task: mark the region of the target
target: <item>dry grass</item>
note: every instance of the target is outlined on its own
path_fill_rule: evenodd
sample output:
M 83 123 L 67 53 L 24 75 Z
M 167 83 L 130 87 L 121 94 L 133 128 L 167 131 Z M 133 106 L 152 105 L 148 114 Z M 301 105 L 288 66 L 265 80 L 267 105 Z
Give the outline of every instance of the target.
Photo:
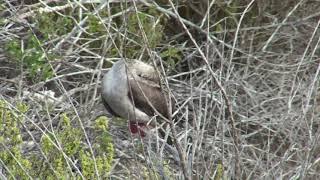
M 223 1 L 188 1 L 177 3 L 173 1 L 164 2 L 124 1 L 96 2 L 34 1 L 17 2 L 6 0 L 1 3 L 0 56 L 0 98 L 9 104 L 11 110 L 15 110 L 17 102 L 22 101 L 30 107 L 21 126 L 23 137 L 23 155 L 27 156 L 29 152 L 36 152 L 46 159 L 39 143 L 44 134 L 53 133 L 62 128 L 59 118 L 61 114 L 66 112 L 72 115 L 71 120 L 73 126 L 79 128 L 84 134 L 83 142 L 94 155 L 93 139 L 98 135 L 93 130 L 93 122 L 99 116 L 106 113 L 100 101 L 100 82 L 103 75 L 114 62 L 122 58 L 139 58 L 154 64 L 158 64 L 158 69 L 164 77 L 177 105 L 172 117 L 177 122 L 172 125 L 177 142 L 174 147 L 165 146 L 154 137 L 142 140 L 130 136 L 124 121 L 113 119 L 109 124 L 116 153 L 108 176 L 113 179 L 184 179 L 275 179 L 319 179 L 320 163 L 319 125 L 320 117 L 319 75 L 320 71 L 320 3 L 316 1 L 297 1 L 293 0 L 273 1 Z M 16 38 L 21 51 L 28 51 L 28 40 L 33 34 L 41 45 L 32 48 L 42 53 L 44 61 L 24 64 L 20 61 L 27 62 L 26 55 L 17 60 L 9 53 L 8 44 Z M 57 147 L 65 158 L 72 175 L 78 175 L 83 178 L 76 159 L 70 158 L 62 151 L 58 142 Z M 43 30 L 49 26 L 45 19 L 42 27 L 40 20 L 34 20 L 52 13 L 56 15 L 56 24 L 48 30 L 50 37 L 45 37 Z M 41 68 L 45 65 L 49 67 L 48 74 L 43 80 L 44 73 L 35 72 L 33 77 L 29 65 L 36 63 Z M 3 177 L 8 176 L 6 165 L 0 158 L 0 167 Z M 178 51 L 165 56 L 163 52 L 171 48 Z M 59 18 L 69 20 L 57 25 Z M 2 143 L 0 149 L 11 148 Z M 55 92 L 53 96 L 44 94 L 49 91 Z M 99 176 L 97 168 L 94 175 Z

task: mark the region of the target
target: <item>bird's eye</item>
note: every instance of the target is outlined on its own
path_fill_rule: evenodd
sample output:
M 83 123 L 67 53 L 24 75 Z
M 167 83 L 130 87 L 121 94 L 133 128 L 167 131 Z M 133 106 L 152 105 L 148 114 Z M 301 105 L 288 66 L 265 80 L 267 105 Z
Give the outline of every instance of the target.
M 138 76 L 141 77 L 142 77 L 142 74 L 139 73 Z

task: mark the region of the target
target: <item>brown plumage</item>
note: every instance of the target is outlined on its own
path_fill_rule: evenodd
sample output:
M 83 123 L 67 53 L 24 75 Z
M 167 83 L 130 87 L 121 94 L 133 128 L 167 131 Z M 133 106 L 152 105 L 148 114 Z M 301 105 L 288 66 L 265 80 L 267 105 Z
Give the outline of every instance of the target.
M 160 87 L 160 85 L 156 84 L 151 84 L 154 82 L 142 81 L 138 79 L 134 80 L 135 79 L 129 79 L 129 84 L 131 88 L 131 92 L 128 93 L 130 99 L 132 98 L 136 108 L 140 109 L 141 110 L 147 114 L 147 115 L 152 116 L 155 114 L 154 108 L 162 115 L 167 118 L 169 118 L 169 114 L 167 106 L 168 95 L 163 93 Z M 151 102 L 152 106 L 148 103 Z M 132 91 L 132 95 L 131 97 L 131 93 Z M 140 89 L 139 87 L 140 84 Z
M 137 122 L 142 126 L 146 125 L 155 114 L 155 112 L 152 106 L 165 118 L 169 118 L 167 102 L 169 98 L 167 93 L 164 93 L 160 86 L 160 79 L 157 73 L 153 67 L 147 64 L 137 60 L 132 60 L 125 63 L 122 59 L 114 64 L 110 71 L 105 75 L 102 81 L 102 100 L 107 110 L 113 115 L 127 119 L 129 119 L 130 129 L 132 132 L 131 125 Z M 152 127 L 156 122 L 151 122 Z

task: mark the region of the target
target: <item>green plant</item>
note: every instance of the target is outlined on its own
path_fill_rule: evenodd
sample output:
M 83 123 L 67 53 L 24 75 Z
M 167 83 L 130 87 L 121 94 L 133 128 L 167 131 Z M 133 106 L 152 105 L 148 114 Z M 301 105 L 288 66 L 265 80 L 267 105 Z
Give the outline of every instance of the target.
M 28 110 L 29 108 L 26 104 L 20 103 L 16 105 L 18 112 L 9 108 L 6 102 L 0 100 L 0 160 L 0 164 L 5 165 L 5 170 L 4 174 L 13 179 L 19 177 L 23 179 L 29 177 L 29 178 L 40 177 L 48 179 L 65 178 L 67 179 L 71 177 L 80 177 L 80 175 L 73 172 L 74 168 L 67 159 L 75 160 L 79 162 L 77 166 L 85 178 L 96 178 L 96 170 L 94 165 L 95 163 L 100 177 L 107 177 L 109 172 L 110 172 L 114 155 L 114 148 L 112 143 L 112 139 L 108 132 L 108 119 L 105 117 L 99 117 L 96 121 L 94 129 L 95 133 L 98 134 L 93 140 L 92 146 L 94 154 L 95 160 L 94 162 L 93 155 L 86 144 L 85 146 L 83 132 L 78 128 L 73 127 L 69 116 L 65 113 L 61 113 L 61 129 L 51 133 L 43 134 L 40 144 L 42 150 L 46 158 L 38 154 L 22 153 L 22 148 L 23 142 L 19 124 L 23 123 L 24 115 Z
M 53 39 L 64 35 L 71 31 L 75 24 L 71 17 L 66 15 L 62 16 L 59 14 L 53 12 L 51 13 L 38 13 L 33 20 L 34 21 L 36 25 L 36 29 L 41 32 L 42 37 L 43 36 L 42 40 L 45 41 Z
M 68 168 L 68 163 L 64 156 L 64 154 L 70 157 L 75 157 L 80 149 L 81 141 L 82 137 L 81 130 L 73 127 L 72 126 L 69 118 L 64 112 L 61 117 L 62 130 L 52 133 L 48 135 L 43 135 L 41 142 L 41 146 L 50 163 L 50 165 L 53 169 L 49 169 L 49 164 L 47 164 L 44 171 L 40 172 L 41 177 L 51 178 L 53 173 L 58 177 L 70 177 L 71 172 L 72 173 L 70 168 Z M 56 148 L 57 145 L 60 145 L 61 149 Z
M 38 40 L 36 36 L 32 35 L 31 34 L 29 38 L 26 42 L 24 46 L 21 46 L 21 43 L 17 40 L 16 39 L 11 41 L 6 44 L 6 50 L 8 55 L 15 60 L 20 63 L 28 70 L 29 74 L 28 74 L 31 79 L 36 82 L 39 81 L 48 79 L 52 77 L 53 76 L 53 72 L 49 63 L 47 62 L 55 56 L 51 53 L 46 53 L 42 48 L 41 42 Z
M 101 117 L 96 120 L 95 131 L 100 135 L 96 137 L 92 146 L 95 153 L 94 155 L 95 159 L 93 159 L 93 154 L 90 152 L 88 147 L 83 143 L 84 137 L 81 130 L 77 128 L 72 127 L 69 117 L 64 113 L 61 115 L 61 119 L 63 126 L 63 130 L 55 133 L 55 139 L 53 135 L 49 136 L 43 136 L 41 143 L 42 147 L 50 162 L 55 172 L 47 167 L 46 171 L 42 171 L 41 177 L 52 177 L 52 173 L 56 173 L 58 177 L 70 177 L 71 173 L 72 173 L 70 168 L 68 168 L 68 163 L 61 151 L 57 149 L 53 142 L 61 144 L 62 150 L 69 158 L 74 159 L 78 159 L 81 172 L 84 177 L 89 179 L 96 178 L 96 170 L 101 177 L 107 177 L 109 172 L 111 169 L 114 154 L 114 150 L 111 137 L 108 133 L 108 119 L 105 117 Z M 95 163 L 97 168 L 95 169 Z
M 103 35 L 103 33 L 106 33 L 105 29 L 102 23 L 98 17 L 91 14 L 88 15 L 88 21 L 87 19 L 88 25 L 88 32 L 93 35 Z
M 20 102 L 17 106 L 18 112 L 11 109 L 5 101 L 0 100 L 0 121 L 1 119 L 0 126 L 0 154 L 1 166 L 5 168 L 9 178 L 10 176 L 13 180 L 18 177 L 26 177 L 30 176 L 29 172 L 31 169 L 31 162 L 27 158 L 22 155 L 21 151 L 21 147 L 22 143 L 23 143 L 19 126 L 22 122 L 24 118 L 23 119 L 23 114 L 28 111 L 28 106 Z
M 163 29 L 164 31 L 164 24 L 165 22 L 161 16 L 161 13 L 151 8 L 145 9 L 139 8 L 139 12 L 128 13 L 128 14 L 125 20 L 121 19 L 116 21 L 118 26 L 122 26 L 124 24 L 126 27 L 126 39 L 124 42 L 122 36 L 120 36 L 116 40 L 117 45 L 120 44 L 118 47 L 123 47 L 124 51 L 122 52 L 124 56 L 128 58 L 133 59 L 140 57 L 142 52 L 141 49 L 148 48 L 153 49 L 157 47 L 160 43 L 162 39 L 164 34 Z M 118 52 L 119 53 L 117 48 L 111 48 L 110 53 L 112 57 L 119 57 Z M 148 59 L 148 56 L 146 52 L 143 53 L 144 59 Z
M 139 12 L 132 14 L 129 15 L 128 22 L 128 30 L 132 36 L 131 37 L 136 40 L 136 42 L 144 44 L 146 43 L 143 39 L 143 34 L 145 34 L 150 48 L 155 48 L 160 42 L 162 38 L 162 35 L 163 27 L 161 24 L 156 22 L 157 18 L 153 15 L 157 15 L 156 11 L 155 11 L 150 10 L 145 13 L 143 12 Z M 141 26 L 138 24 L 141 23 Z
M 38 13 L 36 17 L 31 19 L 35 25 L 34 30 L 27 30 L 27 37 L 23 42 L 17 39 L 13 39 L 6 43 L 6 50 L 8 55 L 22 65 L 26 69 L 28 73 L 28 77 L 34 82 L 46 80 L 53 77 L 53 71 L 50 62 L 54 60 L 57 56 L 57 54 L 49 50 L 52 43 L 47 43 L 51 40 L 63 36 L 73 29 L 74 25 L 74 22 L 71 17 L 67 16 L 62 16 L 59 14 L 53 12 L 51 13 Z
M 163 59 L 168 63 L 169 67 L 174 68 L 175 68 L 175 66 L 180 60 L 181 62 L 182 57 L 181 53 L 179 49 L 174 47 L 169 47 L 169 48 L 162 52 L 161 53 L 160 55 L 162 59 Z
M 95 120 L 95 129 L 99 135 L 96 139 L 94 144 L 93 145 L 94 148 L 97 153 L 95 156 L 96 158 L 96 162 L 98 171 L 100 176 L 105 177 L 107 177 L 109 172 L 110 172 L 114 155 L 114 149 L 111 136 L 109 134 L 108 129 L 109 129 L 108 125 L 108 121 L 107 117 L 103 116 L 102 116 Z M 81 152 L 80 154 L 81 158 L 80 159 L 83 165 L 83 172 L 86 178 L 87 177 L 94 177 L 93 171 L 94 164 L 93 166 L 93 161 L 92 157 L 89 156 L 89 153 Z
M 215 169 L 216 172 L 214 178 L 214 180 L 221 180 L 225 179 L 224 174 L 224 168 L 222 164 L 223 163 L 218 163 L 216 167 L 216 171 Z
M 107 33 L 104 26 L 101 21 L 98 17 L 91 14 L 89 14 L 88 16 L 87 25 L 88 27 L 87 32 L 90 34 L 85 34 L 84 38 L 85 40 L 81 43 L 88 43 L 88 41 L 87 39 L 90 39 L 90 41 L 89 45 L 91 49 L 95 49 L 99 50 L 101 47 L 105 38 L 104 38 Z

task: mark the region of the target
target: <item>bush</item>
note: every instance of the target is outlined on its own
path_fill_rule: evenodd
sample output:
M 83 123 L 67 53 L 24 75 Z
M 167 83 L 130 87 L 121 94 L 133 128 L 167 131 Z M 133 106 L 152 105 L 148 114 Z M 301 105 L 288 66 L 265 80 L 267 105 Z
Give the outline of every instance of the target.
M 28 110 L 28 106 L 22 103 L 18 104 L 17 107 L 18 112 L 10 109 L 6 102 L 0 100 L 0 118 L 2 121 L 0 124 L 0 136 L 1 150 L 0 154 L 1 164 L 4 166 L 5 174 L 9 175 L 13 178 L 21 177 L 25 178 L 27 177 L 34 178 L 39 177 L 47 179 L 66 178 L 76 177 L 78 178 L 83 177 L 87 179 L 97 178 L 98 173 L 100 177 L 107 177 L 111 169 L 114 154 L 114 150 L 111 137 L 108 132 L 108 119 L 105 117 L 99 117 L 96 121 L 95 131 L 99 134 L 93 141 L 92 147 L 94 155 L 91 153 L 90 148 L 86 145 L 83 132 L 78 128 L 72 127 L 70 119 L 65 113 L 61 114 L 62 129 L 51 133 L 43 134 L 40 143 L 41 149 L 44 153 L 44 156 L 34 154 L 27 152 L 23 154 L 22 149 L 23 147 L 22 134 L 19 127 L 24 120 L 24 115 Z

